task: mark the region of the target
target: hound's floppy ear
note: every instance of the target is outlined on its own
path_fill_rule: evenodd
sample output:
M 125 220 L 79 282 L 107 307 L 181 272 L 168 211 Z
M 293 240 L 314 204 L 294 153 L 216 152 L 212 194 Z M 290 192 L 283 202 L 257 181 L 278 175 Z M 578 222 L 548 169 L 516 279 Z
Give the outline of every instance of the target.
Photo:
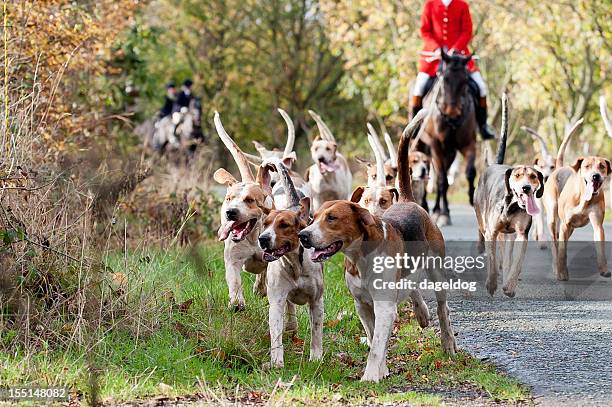
M 580 156 L 582 157 L 578 157 L 574 163 L 570 166 L 577 172 L 579 171 L 583 161 L 584 161 L 584 157 Z
M 399 201 L 399 194 L 398 190 L 394 187 L 390 188 L 389 189 L 389 190 L 392 194 L 394 196 L 395 202 Z
M 512 195 L 512 192 L 510 186 L 510 177 L 512 173 L 513 169 L 514 168 L 508 168 L 505 173 L 504 180 L 505 178 L 506 194 L 507 195 Z
M 375 224 L 375 221 L 373 216 L 368 210 L 357 205 L 355 205 L 355 210 L 356 210 L 359 217 L 359 219 L 363 226 L 370 226 Z
M 305 197 L 300 200 L 300 202 L 299 217 L 302 222 L 308 223 L 310 215 L 310 199 L 309 197 Z
M 217 183 L 227 185 L 225 186 L 230 186 L 235 184 L 238 182 L 234 177 L 233 175 L 223 168 L 220 168 L 214 173 L 213 178 Z
M 607 170 L 607 175 L 610 175 L 612 172 L 612 168 L 611 161 L 607 159 L 603 160 L 606 162 Z
M 276 171 L 274 165 L 268 162 L 264 162 L 259 168 L 256 177 L 256 181 L 262 188 L 264 192 L 268 195 L 272 193 L 270 171 Z
M 284 157 L 283 156 L 282 162 L 289 170 L 297 159 L 297 157 L 295 152 L 291 152 L 290 154 Z
M 543 175 L 540 171 L 536 170 L 535 170 L 537 174 L 540 185 L 539 189 L 537 190 L 535 196 L 537 197 L 535 198 L 540 198 L 543 196 L 544 190 L 544 179 Z
M 365 189 L 366 188 L 362 186 L 358 186 L 353 192 L 351 196 L 350 201 L 353 202 L 358 203 L 361 199 L 362 196 Z

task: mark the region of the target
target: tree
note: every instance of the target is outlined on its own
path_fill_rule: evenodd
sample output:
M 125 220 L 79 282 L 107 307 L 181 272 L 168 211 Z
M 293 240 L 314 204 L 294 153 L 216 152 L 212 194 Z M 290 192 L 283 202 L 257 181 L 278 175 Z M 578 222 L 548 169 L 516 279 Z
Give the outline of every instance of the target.
M 523 0 L 511 3 L 497 0 L 471 0 L 470 4 L 474 23 L 474 36 L 472 47 L 480 56 L 479 65 L 489 85 L 493 102 L 491 118 L 497 123 L 499 104 L 495 102 L 503 89 L 509 91 L 512 105 L 512 115 L 518 123 L 539 126 L 551 145 L 557 145 L 568 125 L 585 116 L 588 124 L 580 137 L 593 144 L 599 154 L 609 154 L 612 150 L 609 145 L 601 142 L 603 128 L 598 114 L 595 95 L 606 91 L 606 73 L 610 68 L 610 54 L 612 30 L 608 4 L 594 0 L 554 2 Z M 333 48 L 345 57 L 345 67 L 350 75 L 350 85 L 345 88 L 367 96 L 365 102 L 370 112 L 383 117 L 388 124 L 405 125 L 407 103 L 412 80 L 416 74 L 417 53 L 421 46 L 419 35 L 419 18 L 424 2 L 420 0 L 374 0 L 342 1 L 320 0 Z M 531 144 L 531 138 L 517 135 L 518 126 L 513 126 L 513 143 L 523 151 Z
M 318 3 L 304 0 L 277 0 L 269 2 L 228 0 L 211 2 L 191 0 L 161 0 L 145 10 L 139 21 L 138 31 L 155 34 L 141 38 L 139 57 L 148 73 L 137 85 L 143 89 L 144 98 L 141 102 L 141 108 L 150 114 L 154 111 L 162 84 L 171 78 L 180 81 L 189 76 L 194 78 L 196 92 L 203 97 L 204 120 L 209 124 L 214 110 L 219 110 L 231 134 L 244 144 L 254 138 L 278 146 L 283 145 L 286 132 L 283 122 L 275 111 L 278 106 L 286 109 L 296 123 L 298 143 L 303 143 L 311 125 L 306 115 L 307 109 L 320 110 L 339 134 L 349 134 L 355 130 L 355 119 L 360 113 L 359 99 L 342 94 L 341 89 L 346 78 L 341 55 L 330 50 Z

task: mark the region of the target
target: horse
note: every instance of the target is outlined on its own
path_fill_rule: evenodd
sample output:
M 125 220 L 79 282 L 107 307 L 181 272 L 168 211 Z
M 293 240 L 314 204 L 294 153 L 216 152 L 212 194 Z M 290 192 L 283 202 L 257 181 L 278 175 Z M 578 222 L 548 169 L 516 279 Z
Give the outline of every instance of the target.
M 190 103 L 189 107 L 184 107 L 168 116 L 160 119 L 155 123 L 153 132 L 150 141 L 150 146 L 162 155 L 169 150 L 185 150 L 188 158 L 192 156 L 199 141 L 204 140 L 201 124 L 201 102 L 199 98 L 193 98 Z
M 433 167 L 437 177 L 437 190 L 435 204 L 433 210 L 433 216 L 438 226 L 446 226 L 451 224 L 447 195 L 448 187 L 448 172 L 459 150 L 462 154 L 466 163 L 466 175 L 469 186 L 468 192 L 470 204 L 473 205 L 474 189 L 474 183 L 476 176 L 475 160 L 476 156 L 476 135 L 477 125 L 474 101 L 470 88 L 467 66 L 473 55 L 449 54 L 443 49 L 440 54 L 441 62 L 441 69 L 433 89 L 424 99 L 425 108 L 423 114 L 419 115 L 423 121 L 419 131 L 418 150 L 431 154 Z

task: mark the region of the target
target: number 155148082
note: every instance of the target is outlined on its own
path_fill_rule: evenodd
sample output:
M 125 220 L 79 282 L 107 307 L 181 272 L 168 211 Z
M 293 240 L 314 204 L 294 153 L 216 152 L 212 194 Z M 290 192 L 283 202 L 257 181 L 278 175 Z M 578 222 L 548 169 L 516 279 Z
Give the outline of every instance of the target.
M 0 388 L 0 400 L 10 401 L 23 400 L 61 400 L 68 401 L 69 397 L 69 393 L 68 389 L 61 387 L 21 387 L 17 386 L 15 387 L 8 387 Z

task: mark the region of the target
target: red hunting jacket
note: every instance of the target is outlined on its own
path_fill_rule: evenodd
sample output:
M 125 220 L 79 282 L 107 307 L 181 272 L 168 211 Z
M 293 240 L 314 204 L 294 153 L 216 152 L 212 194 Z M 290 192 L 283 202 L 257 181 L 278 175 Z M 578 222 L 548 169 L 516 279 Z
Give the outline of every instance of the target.
M 434 51 L 439 48 L 446 47 L 450 50 L 453 49 L 464 54 L 469 54 L 468 44 L 472 38 L 472 20 L 467 2 L 463 0 L 453 0 L 447 8 L 441 0 L 427 0 L 424 7 L 421 18 L 421 35 L 424 41 L 424 46 L 423 51 Z M 427 62 L 425 56 L 421 56 L 419 62 L 419 71 L 424 72 L 431 76 L 435 76 L 437 71 L 439 61 Z M 471 73 L 478 70 L 474 61 L 470 61 L 467 67 Z

